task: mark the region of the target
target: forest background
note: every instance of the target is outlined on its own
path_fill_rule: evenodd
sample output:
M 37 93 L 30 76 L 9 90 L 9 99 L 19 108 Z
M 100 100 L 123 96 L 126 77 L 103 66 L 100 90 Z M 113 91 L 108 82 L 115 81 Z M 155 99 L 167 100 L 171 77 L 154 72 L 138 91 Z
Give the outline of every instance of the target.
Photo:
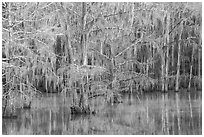
M 18 104 L 22 105 L 30 103 L 33 97 L 44 92 L 59 93 L 67 93 L 72 96 L 73 104 L 83 108 L 85 108 L 89 105 L 87 100 L 101 96 L 105 96 L 106 102 L 118 102 L 114 99 L 120 92 L 134 92 L 141 93 L 146 91 L 151 92 L 158 91 L 167 92 L 171 90 L 178 91 L 184 89 L 194 89 L 201 90 L 202 84 L 202 3 L 190 3 L 186 2 L 178 3 L 167 3 L 119 2 L 109 3 L 85 2 L 81 3 L 51 2 L 3 2 L 2 7 L 2 85 L 3 90 L 2 95 L 4 105 L 4 109 L 11 104 Z

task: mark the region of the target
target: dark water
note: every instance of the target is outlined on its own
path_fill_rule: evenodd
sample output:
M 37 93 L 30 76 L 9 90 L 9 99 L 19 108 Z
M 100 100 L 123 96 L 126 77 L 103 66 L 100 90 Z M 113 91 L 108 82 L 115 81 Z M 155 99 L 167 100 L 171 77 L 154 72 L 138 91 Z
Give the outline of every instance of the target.
M 17 110 L 19 117 L 16 119 L 3 119 L 3 126 L 2 130 L 3 134 L 202 134 L 202 96 L 201 91 L 190 93 L 169 93 L 164 94 L 158 93 L 138 95 L 124 95 L 123 98 L 124 103 L 116 105 L 108 105 L 103 103 L 102 98 L 91 102 L 97 111 L 97 115 L 81 116 L 71 116 L 68 104 L 72 101 L 68 97 L 64 97 L 55 94 L 49 95 L 34 101 L 30 110 L 23 110 L 21 109 Z

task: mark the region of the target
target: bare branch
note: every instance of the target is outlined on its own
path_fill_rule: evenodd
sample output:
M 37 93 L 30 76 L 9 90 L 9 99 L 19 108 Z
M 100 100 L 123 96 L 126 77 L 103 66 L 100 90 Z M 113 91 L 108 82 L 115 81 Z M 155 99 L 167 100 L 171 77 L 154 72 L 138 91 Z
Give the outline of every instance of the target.
M 9 30 L 5 28 L 3 28 L 3 31 L 9 32 Z
M 111 58 L 107 57 L 106 55 L 102 54 L 98 51 L 95 49 L 91 48 L 90 50 L 96 51 L 94 52 L 102 56 L 111 61 Z
M 138 43 L 142 42 L 142 39 L 137 40 L 135 43 L 132 44 L 128 47 L 116 55 L 115 58 L 116 58 L 121 55 L 123 54 L 121 53 L 123 53 L 132 47 L 137 45 Z

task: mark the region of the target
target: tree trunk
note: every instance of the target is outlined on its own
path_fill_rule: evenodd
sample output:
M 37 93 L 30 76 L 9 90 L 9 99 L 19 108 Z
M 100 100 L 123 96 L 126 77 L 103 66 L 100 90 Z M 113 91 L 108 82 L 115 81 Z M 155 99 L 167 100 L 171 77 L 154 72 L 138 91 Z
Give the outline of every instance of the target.
M 193 63 L 194 57 L 193 59 L 194 53 L 194 47 L 193 45 L 192 55 L 191 56 L 191 60 L 190 73 L 189 72 L 190 75 L 188 88 L 190 91 L 191 85 L 192 73 L 193 67 Z
M 174 67 L 174 60 L 175 62 L 174 55 L 174 47 L 175 41 L 174 43 L 175 37 L 174 32 L 171 33 L 172 38 L 171 36 L 171 42 L 173 42 L 172 47 L 172 53 L 171 57 L 172 55 L 171 66 Z M 175 15 L 174 14 L 171 16 L 174 16 L 170 19 L 172 19 L 171 31 L 172 30 L 174 25 L 175 25 L 174 18 Z
M 180 62 L 181 50 L 181 42 L 182 36 L 181 38 L 183 30 L 183 24 L 182 26 L 183 22 L 182 20 L 181 24 L 180 28 L 181 26 L 181 31 L 179 35 L 179 39 L 178 42 L 179 40 L 178 45 L 178 51 L 177 66 L 177 71 L 176 80 L 176 84 L 175 91 L 178 92 L 179 88 L 179 84 L 180 70 L 180 64 L 181 60 Z
M 202 68 L 201 64 L 202 60 L 201 62 L 202 57 L 201 59 L 202 54 L 201 56 L 202 51 L 201 53 L 200 49 L 198 49 L 198 76 L 200 80 L 201 78 L 201 66 Z M 199 81 L 198 88 L 200 89 L 202 85 L 201 81 L 200 83 Z
M 69 25 L 67 23 L 67 28 L 66 33 L 67 31 L 66 37 L 66 41 L 65 42 L 68 47 L 68 50 L 67 53 L 68 51 L 67 55 L 69 55 L 69 64 L 72 64 L 73 62 L 73 53 L 71 44 L 71 40 L 70 29 Z
M 100 54 L 103 55 L 103 47 L 105 39 L 102 43 L 102 41 L 100 41 Z M 104 64 L 103 59 L 101 59 L 101 62 L 100 62 L 103 67 L 103 62 Z
M 163 38 L 164 36 L 163 43 L 161 43 L 163 48 L 161 53 L 162 57 L 161 55 L 162 61 L 162 66 L 161 64 L 162 70 L 162 92 L 165 92 L 165 75 L 166 77 L 165 73 L 165 69 L 166 65 L 165 60 L 165 48 L 166 44 L 165 35 L 165 26 L 164 28 L 165 22 L 165 15 L 163 18 L 163 30 L 162 34 L 164 35 Z
M 81 28 L 82 26 L 81 31 L 81 48 L 82 54 L 81 63 L 82 65 L 86 65 L 88 64 L 87 55 L 87 35 L 85 29 L 86 31 L 86 3 L 84 2 L 82 2 L 82 20 L 81 24 L 82 22 L 81 26 L 82 24 Z M 81 90 L 83 91 L 80 93 L 80 97 L 79 106 L 82 110 L 84 110 L 88 107 L 87 100 L 88 99 L 86 91 L 87 91 L 86 87 L 85 86 L 86 82 L 85 84 L 84 77 L 88 78 L 86 77 L 88 76 L 83 76 L 81 80 L 82 88 Z
M 162 71 L 162 92 L 165 92 L 165 68 L 164 70 L 165 62 L 165 58 L 163 54 L 163 52 L 161 58 L 162 56 L 162 63 L 161 67 Z
M 132 3 L 132 7 L 131 14 L 132 14 L 131 17 L 132 15 L 131 22 L 131 28 L 133 26 L 134 22 L 134 3 Z
M 174 64 L 174 43 L 172 46 L 172 58 L 171 65 L 173 68 Z M 173 36 L 172 35 L 174 41 L 174 34 L 172 34 Z
M 82 24 L 81 34 L 82 32 L 81 36 L 82 34 L 81 38 L 81 42 L 82 56 L 82 63 L 83 65 L 87 65 L 87 35 L 85 31 L 86 29 L 86 3 L 84 2 L 82 2 L 82 22 L 81 26 Z
M 165 75 L 166 73 L 165 78 L 166 78 L 165 85 L 165 91 L 168 91 L 168 82 L 169 82 L 168 78 L 169 64 L 169 34 L 170 20 L 170 15 L 171 14 L 167 13 L 167 20 L 166 35 L 166 42 L 167 46 L 166 61 L 166 70 Z
M 201 76 L 201 72 L 202 68 L 201 70 L 202 64 L 201 66 L 202 60 L 201 62 L 202 56 L 201 52 L 202 54 L 202 30 L 200 27 L 201 32 L 200 30 L 200 38 L 198 48 L 198 78 L 201 79 L 202 79 Z M 199 82 L 198 87 L 199 89 L 202 88 L 202 82 Z

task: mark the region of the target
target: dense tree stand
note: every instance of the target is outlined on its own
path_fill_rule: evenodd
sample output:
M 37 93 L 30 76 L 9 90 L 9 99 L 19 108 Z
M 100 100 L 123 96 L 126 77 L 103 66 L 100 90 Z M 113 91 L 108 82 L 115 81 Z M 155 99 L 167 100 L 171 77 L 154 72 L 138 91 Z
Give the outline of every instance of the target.
M 108 104 L 116 104 L 124 102 L 119 94 L 125 92 L 141 94 L 145 92 L 152 92 L 159 91 L 168 93 L 171 89 L 177 92 L 184 89 L 191 92 L 191 89 L 202 88 L 202 11 L 202 4 L 198 3 L 141 3 L 143 2 L 127 3 L 85 2 L 78 3 L 50 2 L 37 3 L 3 2 L 2 7 L 2 75 L 3 87 L 2 97 L 8 102 L 3 109 L 4 116 L 7 108 L 16 107 L 27 109 L 32 109 L 32 100 L 38 97 L 45 93 L 54 93 L 66 95 L 70 95 L 72 105 L 70 109 L 72 114 L 84 114 L 95 113 L 90 110 L 90 100 L 96 100 L 91 103 L 96 105 L 99 101 Z

